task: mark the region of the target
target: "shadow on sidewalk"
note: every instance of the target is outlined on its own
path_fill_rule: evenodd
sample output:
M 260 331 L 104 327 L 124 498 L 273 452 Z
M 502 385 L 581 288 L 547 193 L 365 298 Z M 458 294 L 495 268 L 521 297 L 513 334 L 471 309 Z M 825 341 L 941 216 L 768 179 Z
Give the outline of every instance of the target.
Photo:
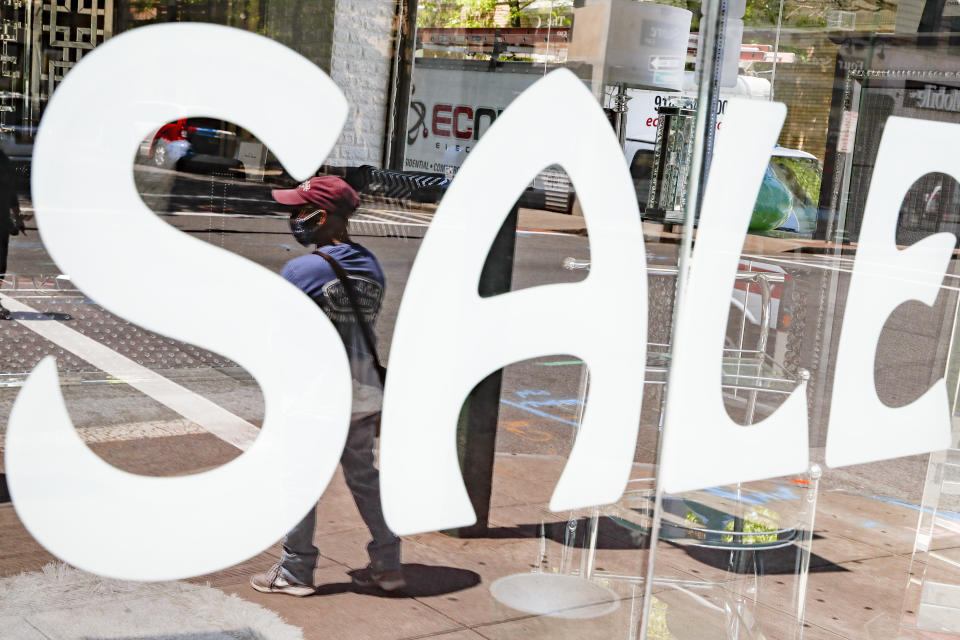
M 798 572 L 798 547 L 792 546 L 763 550 L 751 550 L 746 548 L 736 552 L 686 545 L 673 545 L 683 549 L 690 558 L 703 564 L 735 574 L 774 575 L 792 575 Z M 816 554 L 810 553 L 810 572 L 848 572 L 848 569 Z
M 470 570 L 444 566 L 433 566 L 418 564 L 403 564 L 403 570 L 407 585 L 403 589 L 389 592 L 374 587 L 361 588 L 351 583 L 331 583 L 318 586 L 314 596 L 325 596 L 351 592 L 385 598 L 411 598 L 437 596 L 452 593 L 470 588 L 480 583 L 480 575 Z
M 797 565 L 797 547 L 791 543 L 779 548 L 761 549 L 750 549 L 747 545 L 738 551 L 698 544 L 691 540 L 682 541 L 660 536 L 661 544 L 665 543 L 682 550 L 693 560 L 711 567 L 736 573 L 755 573 L 759 575 L 780 575 L 795 573 Z M 571 548 L 586 548 L 590 522 L 588 518 L 580 518 L 567 521 L 488 528 L 486 537 L 493 539 L 543 538 Z M 597 522 L 597 535 L 594 543 L 597 550 L 642 550 L 649 548 L 649 532 L 620 518 L 602 517 Z M 843 567 L 815 554 L 810 554 L 810 571 L 849 571 Z M 814 539 L 822 538 L 819 534 L 813 534 Z
M 73 319 L 70 314 L 55 312 L 11 312 L 10 319 L 16 320 L 39 321 L 46 320 L 69 321 Z
M 582 517 L 574 520 L 543 523 L 520 524 L 514 526 L 490 527 L 485 537 L 495 539 L 545 538 L 569 546 L 582 546 L 588 533 L 590 522 L 590 518 Z M 610 518 L 604 517 L 597 521 L 598 526 L 596 548 L 623 550 L 648 548 L 648 536 L 645 530 L 625 527 Z

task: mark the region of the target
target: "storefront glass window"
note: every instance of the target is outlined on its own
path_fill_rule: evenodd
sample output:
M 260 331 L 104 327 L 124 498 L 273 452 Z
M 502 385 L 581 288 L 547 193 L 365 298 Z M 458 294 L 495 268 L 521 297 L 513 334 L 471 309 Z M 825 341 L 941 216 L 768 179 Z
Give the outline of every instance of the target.
M 957 266 L 960 82 L 956 53 L 959 10 L 936 0 L 870 4 L 752 0 L 644 2 L 629 0 L 414 0 L 8 2 L 0 13 L 0 267 L 0 480 L 0 638 L 628 638 L 632 639 L 947 638 L 960 635 L 960 578 L 956 555 Z M 315 247 L 347 269 L 349 287 Z M 385 387 L 370 353 L 372 344 L 388 372 Z

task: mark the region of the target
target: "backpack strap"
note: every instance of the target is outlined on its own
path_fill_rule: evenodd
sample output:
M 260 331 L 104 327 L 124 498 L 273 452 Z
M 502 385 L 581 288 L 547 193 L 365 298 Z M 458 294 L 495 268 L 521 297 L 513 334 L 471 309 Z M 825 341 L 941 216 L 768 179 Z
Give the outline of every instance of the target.
M 382 384 L 385 384 L 386 368 L 382 365 L 378 356 L 372 331 L 370 324 L 366 322 L 360 309 L 358 295 L 347 273 L 335 259 L 329 255 L 319 251 L 312 252 L 323 258 L 329 263 L 335 274 L 344 287 L 346 294 L 353 309 L 357 322 L 360 327 L 366 345 L 373 359 L 373 364 Z

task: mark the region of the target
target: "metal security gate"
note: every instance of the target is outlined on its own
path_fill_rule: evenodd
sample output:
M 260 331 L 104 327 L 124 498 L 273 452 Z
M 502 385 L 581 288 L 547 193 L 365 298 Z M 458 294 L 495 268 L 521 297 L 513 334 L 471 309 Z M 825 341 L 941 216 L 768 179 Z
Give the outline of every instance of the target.
M 69 70 L 88 52 L 113 35 L 115 18 L 113 0 L 27 0 L 23 2 L 6 1 L 0 4 L 0 128 L 8 130 L 15 125 L 28 128 L 38 123 L 45 103 Z

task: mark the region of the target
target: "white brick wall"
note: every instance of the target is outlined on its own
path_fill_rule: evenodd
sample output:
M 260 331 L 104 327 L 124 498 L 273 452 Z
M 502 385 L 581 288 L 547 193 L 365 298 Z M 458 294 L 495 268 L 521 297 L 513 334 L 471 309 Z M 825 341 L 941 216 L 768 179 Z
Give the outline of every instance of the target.
M 387 113 L 396 5 L 396 0 L 336 0 L 332 56 L 330 68 L 331 77 L 344 93 L 351 108 L 342 135 L 326 163 L 335 166 L 354 166 L 362 164 L 381 166 L 385 141 L 385 130 Z

